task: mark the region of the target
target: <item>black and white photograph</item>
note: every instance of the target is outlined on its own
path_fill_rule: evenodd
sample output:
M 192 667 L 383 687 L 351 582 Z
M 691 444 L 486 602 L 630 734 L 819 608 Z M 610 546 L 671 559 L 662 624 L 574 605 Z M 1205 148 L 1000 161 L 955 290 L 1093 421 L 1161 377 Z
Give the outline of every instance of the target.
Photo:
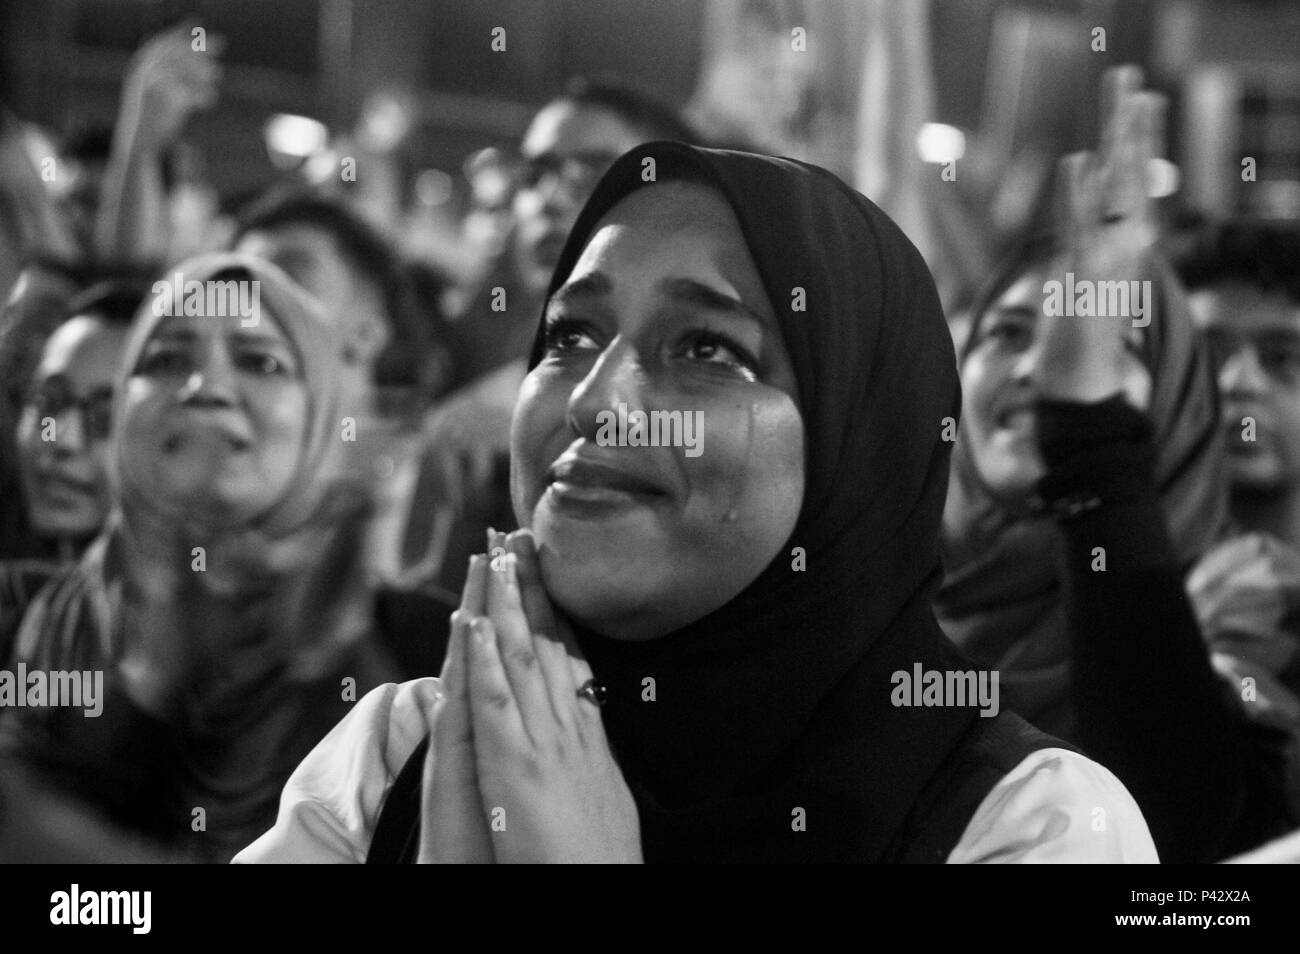
M 1242 940 L 1265 921 L 1245 865 L 1300 863 L 1300 2 L 1269 0 L 4 0 L 0 29 L 0 863 L 49 866 L 14 923 L 156 935 L 173 877 L 231 905 L 251 889 L 213 864 L 1052 864 L 1105 867 L 1106 889 L 1068 903 L 1112 936 L 1166 926 Z

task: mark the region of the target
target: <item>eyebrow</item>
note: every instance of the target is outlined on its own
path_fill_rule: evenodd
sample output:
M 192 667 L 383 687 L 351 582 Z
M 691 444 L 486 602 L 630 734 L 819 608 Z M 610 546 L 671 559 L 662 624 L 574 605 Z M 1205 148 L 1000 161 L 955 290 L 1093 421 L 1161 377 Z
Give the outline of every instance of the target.
M 753 309 L 738 298 L 720 291 L 695 280 L 678 278 L 665 280 L 659 287 L 667 297 L 711 310 L 728 313 L 734 316 L 751 320 L 766 329 L 768 323 Z
M 597 297 L 607 295 L 612 291 L 612 283 L 608 276 L 601 272 L 592 272 L 567 282 L 552 295 L 551 302 L 563 304 L 576 298 L 591 297 Z
M 1261 343 L 1273 345 L 1284 344 L 1290 345 L 1300 342 L 1300 331 L 1290 327 L 1274 326 L 1259 329 L 1249 336 Z
M 175 341 L 192 341 L 197 338 L 197 334 L 191 330 L 161 328 L 150 336 L 146 344 L 151 343 L 160 339 L 169 339 Z
M 680 278 L 670 278 L 659 283 L 658 290 L 667 298 L 752 321 L 766 329 L 768 324 L 759 313 L 736 297 L 722 292 L 694 279 Z M 606 274 L 598 271 L 589 273 L 562 286 L 552 297 L 551 301 L 559 305 L 579 298 L 608 296 L 613 291 L 613 283 Z
M 231 333 L 230 337 L 239 344 L 255 344 L 279 347 L 288 347 L 287 343 L 274 336 L 254 331 L 239 330 Z M 191 343 L 197 340 L 199 336 L 194 330 L 180 329 L 161 329 L 151 336 L 148 343 L 163 340 L 170 342 Z
M 279 337 L 262 333 L 241 330 L 232 333 L 230 337 L 238 343 L 243 344 L 254 344 L 289 348 L 288 343 Z
M 995 307 L 989 311 L 988 318 L 1004 317 L 1036 320 L 1042 316 L 1039 311 L 1029 305 L 1019 304 L 1000 307 Z

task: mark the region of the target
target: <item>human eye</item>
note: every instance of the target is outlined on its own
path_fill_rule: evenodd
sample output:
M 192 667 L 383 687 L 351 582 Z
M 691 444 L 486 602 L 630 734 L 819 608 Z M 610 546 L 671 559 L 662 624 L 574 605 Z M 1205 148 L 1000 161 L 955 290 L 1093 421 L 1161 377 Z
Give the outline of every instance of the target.
M 544 344 L 547 354 L 556 355 L 574 354 L 584 352 L 599 351 L 600 347 L 591 331 L 585 323 L 574 318 L 561 315 L 547 317 L 544 334 Z
M 291 374 L 292 370 L 286 361 L 269 350 L 250 348 L 245 348 L 238 351 L 235 356 L 235 365 L 239 370 L 249 374 L 260 376 L 281 376 Z
M 1028 347 L 1032 342 L 1032 326 L 1027 321 L 1007 316 L 996 316 L 991 319 L 981 333 L 981 338 L 991 342 L 1006 350 L 1020 351 Z
M 1292 385 L 1300 380 L 1300 347 L 1290 343 L 1268 343 L 1260 346 L 1259 351 L 1260 364 L 1267 373 L 1276 380 Z
M 677 352 L 680 356 L 699 363 L 716 366 L 739 374 L 750 382 L 758 379 L 759 362 L 752 352 L 728 335 L 705 327 L 687 332 L 683 337 Z
M 135 374 L 159 376 L 177 375 L 191 372 L 194 366 L 189 354 L 183 347 L 174 344 L 156 343 L 146 347 L 136 368 Z

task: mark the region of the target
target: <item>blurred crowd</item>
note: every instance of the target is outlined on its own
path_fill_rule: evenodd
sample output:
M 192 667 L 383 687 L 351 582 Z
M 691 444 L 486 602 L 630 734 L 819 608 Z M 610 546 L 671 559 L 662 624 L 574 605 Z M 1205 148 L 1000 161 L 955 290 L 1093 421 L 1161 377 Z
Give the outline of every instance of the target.
M 0 107 L 0 669 L 105 672 L 103 715 L 43 706 L 0 708 L 0 859 L 134 858 L 225 861 L 272 825 L 289 774 L 368 690 L 441 671 L 448 623 L 487 527 L 512 531 L 510 427 L 554 271 L 582 206 L 618 156 L 658 139 L 763 152 L 730 127 L 698 128 L 643 88 L 613 76 L 576 78 L 535 113 L 514 149 L 485 148 L 465 160 L 471 195 L 455 262 L 420 253 L 421 221 L 396 192 L 375 194 L 384 151 L 357 149 L 370 192 L 344 177 L 284 183 L 233 204 L 217 197 L 182 130 L 221 96 L 220 56 L 193 56 L 187 27 L 151 37 L 132 58 L 117 116 L 63 140 L 51 155 L 58 176 L 42 175 L 43 131 Z M 1111 768 L 1140 805 L 1163 861 L 1218 861 L 1253 850 L 1300 826 L 1300 222 L 1251 220 L 1164 222 L 1151 211 L 1142 162 L 1164 154 L 1161 98 L 1146 92 L 1148 116 L 1112 134 L 1115 175 L 1134 177 L 1129 210 L 1142 224 L 1122 240 L 1066 234 L 1076 215 L 1045 215 L 995 267 L 973 277 L 931 262 L 947 305 L 964 397 L 942 525 L 944 580 L 935 603 L 942 629 L 976 666 L 1000 672 L 1004 705 Z M 1099 275 L 1124 274 L 1155 288 L 1150 320 L 1107 347 L 1046 332 L 1043 289 L 1068 245 Z M 158 282 L 257 281 L 266 320 L 253 329 L 158 312 Z M 1038 419 L 1043 379 L 1081 383 Z M 1069 400 L 1103 401 L 1106 413 L 1076 420 Z M 1100 97 L 1139 96 L 1140 76 Z

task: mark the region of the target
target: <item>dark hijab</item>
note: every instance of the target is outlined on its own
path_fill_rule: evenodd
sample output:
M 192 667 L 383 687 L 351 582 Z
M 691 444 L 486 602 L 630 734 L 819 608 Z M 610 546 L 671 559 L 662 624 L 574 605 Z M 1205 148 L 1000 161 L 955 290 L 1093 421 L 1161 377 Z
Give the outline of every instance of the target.
M 806 490 L 798 522 L 786 546 L 747 588 L 720 609 L 676 632 L 645 642 L 614 641 L 586 631 L 578 634 L 581 647 L 609 694 L 603 721 L 638 806 L 646 861 L 886 860 L 898 851 L 905 820 L 922 791 L 977 719 L 975 708 L 904 708 L 891 706 L 891 676 L 896 670 L 966 668 L 943 637 L 930 605 L 939 580 L 939 537 L 951 446 L 941 439 L 945 419 L 959 414 L 959 390 L 953 348 L 931 277 L 918 251 L 879 208 L 826 171 L 797 161 L 660 142 L 641 146 L 621 158 L 603 178 L 574 225 L 549 290 L 561 287 L 601 218 L 625 196 L 653 182 L 685 180 L 711 185 L 732 207 L 774 310 L 795 372 L 805 429 Z M 656 680 L 656 700 L 641 701 L 645 677 Z M 806 553 L 806 570 L 794 567 L 793 547 Z M 804 290 L 807 310 L 794 310 L 798 287 Z M 530 364 L 541 358 L 540 336 Z
M 953 458 L 953 474 L 944 522 L 945 579 L 936 605 L 946 633 L 976 664 L 1000 670 L 1006 704 L 1045 730 L 1070 738 L 1076 727 L 1070 696 L 1069 643 L 1065 625 L 1062 586 L 1055 557 L 1056 526 L 1051 516 L 1010 512 L 998 505 L 975 468 L 969 448 L 959 434 Z M 1177 557 L 1185 570 L 1230 532 L 1218 398 L 1207 352 L 1195 332 L 1184 294 L 1167 267 L 1159 266 L 1153 278 L 1155 310 L 1142 338 L 1141 359 L 1153 380 L 1147 416 L 1152 425 L 1157 489 Z M 971 326 L 959 355 L 962 366 L 981 341 L 982 325 L 999 296 L 1030 269 L 1050 260 L 1057 251 L 1050 236 L 1033 238 L 1009 257 L 972 308 Z

